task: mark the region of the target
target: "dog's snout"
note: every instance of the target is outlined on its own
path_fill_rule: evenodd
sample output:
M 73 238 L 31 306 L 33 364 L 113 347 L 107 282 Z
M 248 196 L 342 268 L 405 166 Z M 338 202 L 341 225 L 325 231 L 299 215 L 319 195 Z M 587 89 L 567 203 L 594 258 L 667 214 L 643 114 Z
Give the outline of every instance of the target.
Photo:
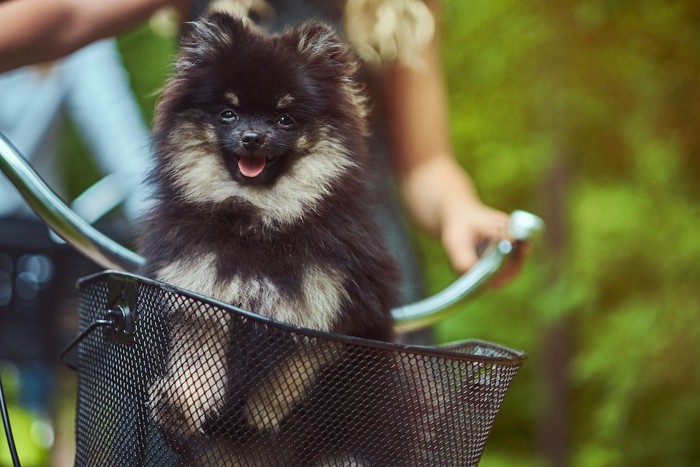
M 241 138 L 241 142 L 246 149 L 253 150 L 258 148 L 264 143 L 265 137 L 263 133 L 259 131 L 253 130 L 247 130 L 242 133 Z

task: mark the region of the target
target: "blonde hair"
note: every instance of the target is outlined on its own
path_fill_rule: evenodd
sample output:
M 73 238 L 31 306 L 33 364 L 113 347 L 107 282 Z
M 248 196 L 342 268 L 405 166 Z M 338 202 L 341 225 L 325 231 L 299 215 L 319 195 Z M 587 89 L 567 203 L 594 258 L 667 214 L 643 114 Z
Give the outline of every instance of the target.
M 409 66 L 418 67 L 422 65 L 421 56 L 422 49 L 428 44 L 434 35 L 435 25 L 432 13 L 422 0 L 346 0 L 343 18 L 345 32 L 348 40 L 362 59 L 373 65 L 380 65 L 385 62 L 398 61 Z M 210 9 L 225 10 L 230 13 L 246 17 L 250 11 L 254 11 L 260 16 L 264 17 L 274 13 L 265 0 L 216 0 L 211 2 Z
M 428 7 L 421 0 L 347 0 L 344 15 L 344 25 L 347 37 L 358 53 L 368 63 L 378 65 L 387 61 L 398 61 L 413 67 L 422 65 L 420 56 L 423 48 L 427 45 L 434 35 L 435 25 L 432 14 Z
M 267 17 L 274 14 L 273 8 L 264 0 L 213 0 L 209 2 L 208 11 L 220 11 L 228 13 L 232 15 L 247 18 L 250 13 L 254 12 L 263 17 Z

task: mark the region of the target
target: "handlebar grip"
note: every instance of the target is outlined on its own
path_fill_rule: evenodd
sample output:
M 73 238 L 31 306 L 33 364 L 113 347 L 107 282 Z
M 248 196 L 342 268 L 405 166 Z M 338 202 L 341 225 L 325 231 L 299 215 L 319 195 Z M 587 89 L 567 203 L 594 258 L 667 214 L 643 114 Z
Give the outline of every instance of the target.
M 517 210 L 510 215 L 510 231 L 516 242 L 503 240 L 489 246 L 474 266 L 454 282 L 440 292 L 424 299 L 392 310 L 395 330 L 399 332 L 412 331 L 432 326 L 453 312 L 449 307 L 454 304 L 478 293 L 497 273 L 517 246 L 516 243 L 530 239 L 545 228 L 543 220 L 534 214 L 525 211 Z

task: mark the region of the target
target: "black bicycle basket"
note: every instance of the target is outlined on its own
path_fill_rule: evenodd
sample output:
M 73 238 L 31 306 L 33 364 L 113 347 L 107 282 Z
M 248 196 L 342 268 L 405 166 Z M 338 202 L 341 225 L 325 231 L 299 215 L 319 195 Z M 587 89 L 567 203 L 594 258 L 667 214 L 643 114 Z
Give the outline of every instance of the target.
M 128 274 L 106 272 L 81 280 L 80 329 L 86 333 L 78 348 L 77 465 L 108 466 L 236 465 L 241 466 L 460 466 L 477 465 L 505 393 L 524 359 L 523 353 L 481 341 L 469 341 L 437 349 L 377 342 L 292 327 L 161 283 Z

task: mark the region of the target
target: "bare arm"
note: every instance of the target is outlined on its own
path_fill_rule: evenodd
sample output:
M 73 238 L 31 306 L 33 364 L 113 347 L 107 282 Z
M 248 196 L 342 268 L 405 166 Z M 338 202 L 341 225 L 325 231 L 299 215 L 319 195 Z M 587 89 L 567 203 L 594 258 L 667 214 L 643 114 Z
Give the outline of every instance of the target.
M 416 69 L 396 64 L 387 69 L 387 108 L 389 113 L 391 138 L 394 161 L 401 175 L 408 205 L 415 219 L 429 232 L 439 237 L 447 251 L 454 267 L 461 272 L 470 268 L 477 259 L 475 249 L 479 241 L 489 238 L 507 237 L 509 217 L 504 213 L 484 205 L 480 199 L 470 179 L 454 158 L 448 131 L 448 111 L 438 54 L 438 45 L 435 39 L 422 54 L 426 65 Z
M 0 2 L 0 72 L 31 64 L 39 63 L 64 56 L 95 40 L 116 35 L 137 25 L 158 9 L 167 5 L 174 4 L 179 7 L 181 12 L 186 11 L 188 0 L 10 0 Z

